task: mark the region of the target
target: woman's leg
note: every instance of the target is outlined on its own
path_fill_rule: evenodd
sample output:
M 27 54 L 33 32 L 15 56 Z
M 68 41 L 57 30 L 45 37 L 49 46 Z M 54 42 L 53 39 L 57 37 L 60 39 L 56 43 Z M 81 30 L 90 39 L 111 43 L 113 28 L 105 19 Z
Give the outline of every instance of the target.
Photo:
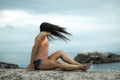
M 55 68 L 59 68 L 63 70 L 71 71 L 76 70 L 80 70 L 85 71 L 89 68 L 91 68 L 89 67 L 93 64 L 91 63 L 85 65 L 79 66 L 81 65 L 76 65 L 72 64 L 62 63 L 54 60 L 50 60 L 46 59 L 47 60 L 42 60 L 42 62 L 40 66 L 40 69 L 43 70 L 51 70 Z
M 68 64 L 80 65 L 81 65 L 81 64 L 77 62 L 65 54 L 63 51 L 59 50 L 60 51 L 57 51 L 51 55 L 50 55 L 48 59 L 53 60 L 58 60 L 56 59 L 60 58 L 65 62 L 70 63 Z

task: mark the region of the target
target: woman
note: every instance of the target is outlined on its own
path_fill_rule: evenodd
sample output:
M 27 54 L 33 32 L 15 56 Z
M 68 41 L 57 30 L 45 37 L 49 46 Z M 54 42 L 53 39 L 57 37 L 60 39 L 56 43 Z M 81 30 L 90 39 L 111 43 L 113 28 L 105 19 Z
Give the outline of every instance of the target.
M 35 42 L 32 50 L 31 59 L 29 66 L 27 68 L 28 71 L 35 70 L 50 70 L 52 69 L 59 68 L 63 70 L 69 70 L 67 71 L 78 70 L 87 71 L 88 67 L 89 69 L 92 64 L 92 62 L 85 64 L 81 64 L 77 62 L 69 57 L 62 51 L 61 50 L 57 51 L 51 55 L 49 56 L 48 57 L 49 44 L 48 39 L 51 40 L 53 40 L 51 39 L 55 40 L 55 38 L 61 39 L 65 41 L 66 41 L 70 40 L 64 35 L 72 35 L 66 31 L 65 28 L 61 27 L 60 26 L 45 22 L 43 22 L 40 26 L 40 32 L 37 36 L 35 40 Z M 60 58 L 65 62 L 61 62 L 57 61 Z

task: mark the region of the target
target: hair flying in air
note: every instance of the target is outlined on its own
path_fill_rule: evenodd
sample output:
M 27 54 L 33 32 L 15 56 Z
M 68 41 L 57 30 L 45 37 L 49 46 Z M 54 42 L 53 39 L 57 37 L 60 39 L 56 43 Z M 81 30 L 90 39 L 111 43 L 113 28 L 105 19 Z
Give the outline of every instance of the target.
M 51 24 L 52 23 L 44 22 L 40 25 L 40 30 L 42 32 L 42 31 L 50 32 L 52 34 L 48 37 L 50 40 L 52 39 L 55 40 L 55 37 L 57 37 L 58 39 L 61 39 L 65 41 L 69 41 L 70 39 L 66 37 L 66 34 L 68 36 L 72 35 L 70 33 L 66 31 L 66 28 L 54 24 Z M 50 37 L 50 38 L 49 37 Z M 51 38 L 51 39 L 50 38 Z

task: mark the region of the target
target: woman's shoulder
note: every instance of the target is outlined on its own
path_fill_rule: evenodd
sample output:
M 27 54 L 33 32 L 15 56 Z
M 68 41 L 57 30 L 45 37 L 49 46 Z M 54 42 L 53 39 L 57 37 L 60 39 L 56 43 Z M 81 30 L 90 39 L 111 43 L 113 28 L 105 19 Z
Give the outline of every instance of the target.
M 41 32 L 36 36 L 36 40 L 45 38 L 45 37 L 47 33 L 48 32 Z
M 42 36 L 44 36 L 48 33 L 46 32 L 40 32 L 37 36 L 37 37 Z
M 40 32 L 39 34 L 43 35 L 44 33 L 46 35 L 48 33 L 44 31 Z

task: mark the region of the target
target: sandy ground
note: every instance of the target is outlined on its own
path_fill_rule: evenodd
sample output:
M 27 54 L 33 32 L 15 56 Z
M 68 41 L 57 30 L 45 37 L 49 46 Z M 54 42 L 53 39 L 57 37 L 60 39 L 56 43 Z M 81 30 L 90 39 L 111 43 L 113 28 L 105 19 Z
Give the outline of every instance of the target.
M 40 71 L 36 71 L 26 72 L 25 69 L 0 69 L 0 80 L 120 80 L 120 71 L 104 70 L 89 70 L 88 72 L 76 71 L 68 71 L 54 70 Z

